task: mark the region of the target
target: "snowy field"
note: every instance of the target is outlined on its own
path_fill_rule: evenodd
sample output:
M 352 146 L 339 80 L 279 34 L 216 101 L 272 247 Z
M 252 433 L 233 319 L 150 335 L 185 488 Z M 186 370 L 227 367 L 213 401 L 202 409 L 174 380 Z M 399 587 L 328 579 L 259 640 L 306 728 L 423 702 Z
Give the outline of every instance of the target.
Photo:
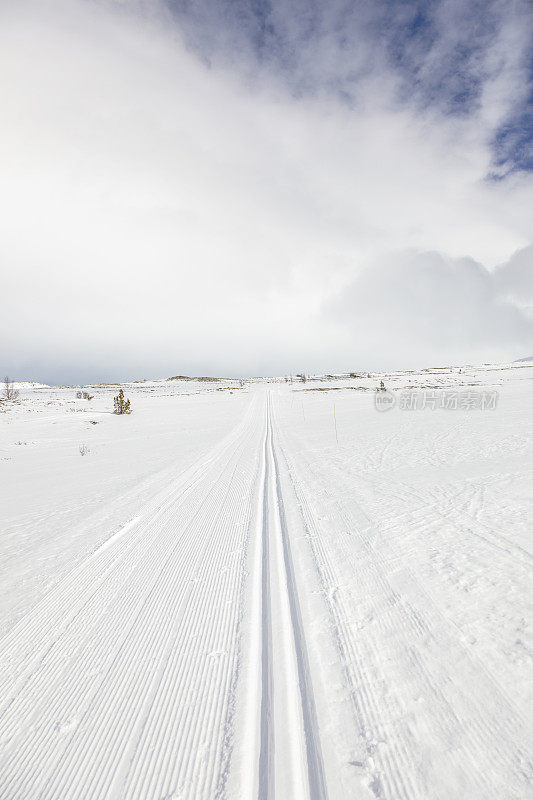
M 0 405 L 0 800 L 194 800 L 224 798 L 235 800 L 525 800 L 532 797 L 533 688 L 531 503 L 533 495 L 533 369 L 527 362 L 506 367 L 466 367 L 293 381 L 152 381 L 122 385 L 134 412 L 122 418 L 111 413 L 118 386 L 82 386 L 94 399 L 76 399 L 76 388 L 23 384 L 18 402 Z

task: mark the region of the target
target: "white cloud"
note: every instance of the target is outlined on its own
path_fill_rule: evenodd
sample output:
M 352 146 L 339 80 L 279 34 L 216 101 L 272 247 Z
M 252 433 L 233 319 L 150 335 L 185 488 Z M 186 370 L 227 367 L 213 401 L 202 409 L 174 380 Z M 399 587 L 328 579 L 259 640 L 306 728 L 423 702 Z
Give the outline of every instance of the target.
M 431 363 L 451 364 L 474 363 L 486 360 L 505 361 L 514 352 L 529 352 L 533 344 L 533 318 L 527 311 L 512 302 L 512 297 L 523 296 L 526 280 L 531 294 L 531 272 L 526 276 L 526 265 L 532 270 L 531 247 L 517 253 L 494 273 L 472 259 L 447 257 L 439 253 L 406 251 L 383 257 L 366 269 L 332 301 L 327 310 L 328 315 L 337 324 L 339 348 L 348 340 L 352 342 L 352 351 L 354 359 L 365 359 L 370 339 L 376 361 L 384 368 L 400 362 L 411 367 Z
M 0 52 L 2 104 L 0 132 L 0 252 L 4 306 L 0 352 L 2 368 L 23 377 L 78 379 L 195 372 L 256 373 L 350 366 L 354 351 L 368 366 L 383 353 L 369 336 L 363 349 L 349 325 L 339 348 L 338 328 L 322 312 L 339 290 L 386 253 L 410 248 L 447 252 L 453 260 L 468 256 L 491 268 L 531 241 L 529 209 L 533 200 L 531 183 L 520 175 L 496 184 L 484 181 L 491 159 L 484 116 L 458 119 L 388 105 L 389 77 L 377 72 L 365 83 L 361 105 L 356 112 L 323 95 L 296 100 L 276 79 L 265 76 L 248 86 L 230 68 L 210 67 L 185 47 L 166 17 L 147 18 L 130 9 L 78 0 L 10 1 L 1 10 L 5 45 Z M 465 353 L 473 336 L 480 353 L 492 343 L 475 325 L 463 329 Z M 522 347 L 523 329 L 516 322 L 516 341 L 508 334 L 502 347 L 511 358 Z M 405 358 L 406 349 L 388 342 L 390 364 Z M 398 314 L 410 304 L 398 287 Z M 439 340 L 427 352 L 438 359 Z M 456 261 L 467 273 L 470 261 Z
M 521 307 L 528 307 L 533 304 L 533 246 L 529 246 L 514 253 L 506 263 L 499 265 L 494 275 L 496 290 L 499 295 Z

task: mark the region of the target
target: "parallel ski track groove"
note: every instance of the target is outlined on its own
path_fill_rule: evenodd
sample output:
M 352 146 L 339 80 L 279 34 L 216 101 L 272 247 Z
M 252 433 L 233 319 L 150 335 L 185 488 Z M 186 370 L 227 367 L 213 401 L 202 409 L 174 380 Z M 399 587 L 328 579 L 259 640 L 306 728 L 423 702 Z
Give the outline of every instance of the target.
M 306 497 L 297 480 L 283 448 L 282 450 L 295 491 L 301 507 L 302 519 L 314 556 L 318 574 L 322 582 L 323 592 L 329 608 L 344 669 L 356 720 L 362 737 L 369 742 L 369 753 L 378 766 L 372 772 L 374 793 L 379 800 L 386 798 L 393 800 L 423 800 L 423 795 L 409 778 L 410 770 L 409 758 L 399 738 L 395 744 L 391 754 L 377 752 L 371 743 L 385 739 L 381 721 L 381 710 L 373 689 L 373 682 L 367 674 L 365 664 L 350 628 L 350 616 L 339 601 L 337 592 L 333 598 L 328 589 L 339 584 L 338 578 L 328 553 L 324 546 Z
M 328 800 L 316 710 L 313 692 L 310 666 L 301 614 L 289 536 L 281 487 L 278 463 L 274 446 L 273 426 L 270 419 L 270 444 L 274 468 L 277 500 L 281 529 L 288 592 L 296 654 L 306 746 L 310 800 Z
M 267 420 L 264 455 L 265 461 L 265 472 L 263 494 L 263 502 L 262 604 L 262 685 L 259 772 L 259 800 L 273 800 L 275 793 L 274 771 L 275 767 L 274 753 L 276 742 L 272 705 L 277 678 L 272 673 L 272 644 L 270 552 L 269 539 L 269 506 L 268 502 L 269 482 L 273 480 L 274 498 L 281 534 L 285 586 L 290 612 L 291 633 L 296 660 L 299 696 L 306 756 L 306 768 L 310 800 L 327 800 L 327 791 L 309 660 L 301 615 L 298 591 L 292 557 L 289 533 L 286 518 L 274 440 L 271 400 L 269 392 L 266 410 Z
M 270 427 L 269 416 L 269 397 L 267 403 L 265 413 L 265 436 L 263 453 L 264 461 L 264 468 L 262 532 L 261 583 L 261 624 L 262 628 L 261 641 L 261 704 L 259 768 L 258 778 L 259 800 L 269 800 L 274 797 L 274 729 L 272 709 L 273 684 L 271 603 L 270 594 L 270 563 L 268 503 L 269 469 L 268 447 Z

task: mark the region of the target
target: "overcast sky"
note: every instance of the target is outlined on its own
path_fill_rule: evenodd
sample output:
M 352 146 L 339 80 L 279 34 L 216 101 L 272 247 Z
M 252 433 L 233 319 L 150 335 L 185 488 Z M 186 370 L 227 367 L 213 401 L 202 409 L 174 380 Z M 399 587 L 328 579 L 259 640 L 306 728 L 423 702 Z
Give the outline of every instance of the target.
M 63 383 L 194 374 L 248 375 L 409 367 L 511 360 L 533 354 L 533 205 L 531 3 L 505 0 L 350 0 L 181 0 L 3 0 L 0 4 L 0 268 L 1 272 L 0 371 L 18 378 Z

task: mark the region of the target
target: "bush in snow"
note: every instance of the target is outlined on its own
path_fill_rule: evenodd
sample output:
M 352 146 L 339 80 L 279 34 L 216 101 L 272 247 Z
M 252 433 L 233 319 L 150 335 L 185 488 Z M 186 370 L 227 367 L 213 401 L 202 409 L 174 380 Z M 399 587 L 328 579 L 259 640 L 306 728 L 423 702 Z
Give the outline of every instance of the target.
M 114 399 L 114 413 L 119 415 L 126 414 L 131 414 L 130 400 L 124 398 L 124 394 L 122 389 L 120 389 L 119 393 Z
M 8 376 L 5 376 L 4 380 L 3 395 L 3 399 L 7 401 L 11 401 L 17 399 L 19 395 L 19 391 L 14 388 L 14 384 L 10 380 Z
M 90 450 L 85 444 L 79 446 L 79 451 L 81 456 L 83 456 L 91 451 Z

